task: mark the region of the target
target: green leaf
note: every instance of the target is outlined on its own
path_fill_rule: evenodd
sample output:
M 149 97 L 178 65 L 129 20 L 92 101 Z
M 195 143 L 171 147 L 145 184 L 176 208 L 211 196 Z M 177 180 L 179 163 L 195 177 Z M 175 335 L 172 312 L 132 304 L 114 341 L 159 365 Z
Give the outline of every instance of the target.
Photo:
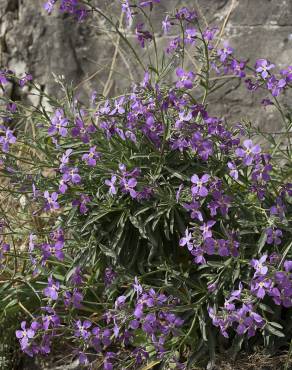
M 283 333 L 279 330 L 275 329 L 272 325 L 268 324 L 265 327 L 266 330 L 270 333 L 278 337 L 285 337 L 285 334 Z

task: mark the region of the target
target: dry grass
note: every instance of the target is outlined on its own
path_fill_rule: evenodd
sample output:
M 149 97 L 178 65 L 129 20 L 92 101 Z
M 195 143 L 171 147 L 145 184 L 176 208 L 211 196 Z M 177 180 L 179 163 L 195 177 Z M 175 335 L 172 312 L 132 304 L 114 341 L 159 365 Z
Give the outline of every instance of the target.
M 218 356 L 214 370 L 284 370 L 287 362 L 287 353 L 284 353 L 272 356 L 267 354 L 263 352 L 257 352 L 253 354 L 249 354 L 241 353 L 235 361 L 230 360 L 227 355 L 225 356 Z M 290 359 L 288 365 L 287 370 L 292 370 L 292 359 Z M 199 367 L 192 367 L 192 370 L 205 370 L 205 368 Z

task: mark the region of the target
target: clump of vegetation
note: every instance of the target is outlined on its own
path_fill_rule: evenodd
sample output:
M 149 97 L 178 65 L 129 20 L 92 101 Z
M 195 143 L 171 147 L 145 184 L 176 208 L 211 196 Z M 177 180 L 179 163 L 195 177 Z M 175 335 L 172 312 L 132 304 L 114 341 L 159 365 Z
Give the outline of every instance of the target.
M 218 28 L 203 28 L 195 11 L 183 7 L 166 16 L 162 23 L 164 32 L 175 34 L 160 57 L 151 20 L 152 12 L 159 12 L 159 1 L 121 2 L 128 25 L 140 14 L 145 17 L 145 25 L 138 23 L 136 27 L 137 45 L 133 45 L 119 29 L 112 18 L 90 2 L 71 1 L 61 1 L 60 11 L 72 14 L 82 21 L 95 11 L 119 34 L 144 72 L 144 79 L 121 96 L 106 99 L 93 92 L 90 103 L 80 102 L 72 89 L 59 80 L 64 97 L 59 100 L 45 95 L 48 105 L 38 108 L 1 98 L 2 104 L 0 129 L 2 194 L 15 205 L 14 212 L 1 205 L 1 286 L 0 290 L 1 324 L 7 326 L 12 317 L 19 321 L 15 334 L 24 353 L 29 356 L 52 356 L 63 348 L 82 365 L 97 369 L 137 369 L 146 364 L 150 368 L 159 364 L 161 369 L 190 368 L 208 353 L 209 369 L 215 364 L 216 353 L 226 347 L 236 354 L 243 345 L 247 350 L 257 346 L 289 348 L 291 337 L 292 276 L 291 233 L 291 171 L 290 114 L 282 109 L 279 100 L 290 86 L 292 66 L 273 75 L 275 66 L 266 60 L 258 59 L 253 67 L 234 57 L 234 50 L 227 44 L 221 46 Z M 208 112 L 208 97 L 221 86 L 217 75 L 244 80 L 249 90 L 266 90 L 267 97 L 262 104 L 277 107 L 285 126 L 277 140 L 242 124 L 228 125 Z M 19 79 L 12 71 L 2 70 L 0 79 L 4 92 L 6 83 L 17 80 L 21 86 L 28 84 L 44 96 L 29 74 Z M 136 47 L 146 48 L 149 43 L 154 44 L 155 58 L 147 66 Z M 196 71 L 185 68 L 185 53 L 193 55 Z M 57 1 L 47 1 L 45 7 L 50 13 L 57 5 Z M 17 129 L 12 129 L 12 122 L 21 122 Z M 30 126 L 29 130 L 20 129 L 23 122 Z

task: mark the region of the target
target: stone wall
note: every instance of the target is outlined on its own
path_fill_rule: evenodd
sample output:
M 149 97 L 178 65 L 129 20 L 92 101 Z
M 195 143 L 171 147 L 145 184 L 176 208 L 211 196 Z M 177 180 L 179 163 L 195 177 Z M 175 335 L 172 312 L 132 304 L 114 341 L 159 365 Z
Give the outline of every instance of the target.
M 116 36 L 104 31 L 105 25 L 98 20 L 77 24 L 69 17 L 56 14 L 48 16 L 42 8 L 43 0 L 0 0 L 0 64 L 11 68 L 20 74 L 29 71 L 44 90 L 57 94 L 52 73 L 64 75 L 67 81 L 75 86 L 81 83 L 79 91 L 89 93 L 93 88 L 100 92 L 117 93 L 128 88 L 130 78 L 136 79 L 140 72 L 137 65 L 132 65 L 126 52 L 119 47 L 114 65 L 110 65 L 115 52 Z M 188 5 L 196 8 L 207 24 L 221 24 L 233 5 L 231 13 L 223 37 L 237 50 L 236 55 L 254 62 L 259 57 L 268 58 L 281 67 L 292 64 L 292 0 L 191 0 L 187 1 L 161 0 L 160 17 L 156 17 L 156 24 L 161 21 L 161 14 L 173 8 Z M 278 124 L 279 119 L 273 109 L 266 110 L 264 116 L 259 104 L 261 96 L 247 93 L 244 87 L 239 85 L 237 80 L 233 80 L 219 93 L 212 98 L 210 106 L 211 111 L 222 115 L 231 122 L 243 119 L 250 120 L 266 129 L 273 130 Z M 113 7 L 113 1 L 102 0 L 106 5 L 119 17 L 118 8 Z M 162 35 L 158 35 L 158 45 L 160 49 L 164 43 Z M 115 70 L 110 72 L 111 66 Z

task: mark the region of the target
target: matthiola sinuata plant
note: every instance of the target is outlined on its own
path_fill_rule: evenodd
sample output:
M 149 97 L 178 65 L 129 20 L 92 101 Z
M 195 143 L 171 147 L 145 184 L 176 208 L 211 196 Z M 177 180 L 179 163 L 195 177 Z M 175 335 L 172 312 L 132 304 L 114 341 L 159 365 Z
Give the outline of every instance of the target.
M 164 369 L 182 369 L 189 367 L 209 350 L 210 368 L 214 365 L 216 351 L 226 343 L 237 349 L 252 336 L 257 344 L 272 345 L 278 335 L 286 347 L 290 340 L 292 292 L 291 215 L 291 148 L 290 143 L 291 115 L 282 109 L 278 99 L 291 86 L 292 66 L 273 74 L 276 67 L 267 60 L 258 59 L 253 67 L 236 57 L 233 48 L 225 42 L 221 45 L 217 27 L 203 29 L 196 11 L 183 7 L 162 19 L 162 32 L 172 34 L 162 56 L 158 53 L 151 18 L 152 11 L 159 11 L 159 1 L 119 1 L 126 16 L 126 25 L 130 27 L 141 12 L 146 22 L 134 24 L 137 44 L 132 44 L 116 26 L 114 20 L 90 1 L 46 1 L 45 8 L 50 14 L 55 8 L 75 16 L 81 21 L 95 12 L 120 34 L 145 76 L 120 97 L 106 98 L 93 93 L 90 105 L 79 101 L 73 90 L 61 84 L 66 96 L 60 101 L 47 96 L 48 107 L 33 108 L 2 98 L 0 130 L 2 191 L 19 203 L 26 220 L 18 219 L 22 227 L 1 207 L 0 269 L 5 281 L 1 293 L 1 320 L 21 308 L 16 336 L 22 351 L 29 356 L 50 355 L 64 347 L 72 358 L 78 358 L 81 366 L 97 369 L 137 369 L 148 363 L 150 368 L 158 364 Z M 259 137 L 257 131 L 240 123 L 228 125 L 207 111 L 208 98 L 220 85 L 219 76 L 243 79 L 249 91 L 264 90 L 268 94 L 262 105 L 275 105 L 286 126 L 277 140 L 272 136 Z M 3 91 L 10 80 L 18 81 L 21 87 L 28 84 L 43 94 L 30 75 L 18 78 L 12 71 L 1 70 L 0 79 Z M 154 44 L 155 63 L 146 65 L 137 48 Z M 34 130 L 28 132 L 12 124 L 26 118 Z M 186 64 L 186 51 L 194 57 L 197 71 Z M 217 327 L 222 336 L 215 335 Z

